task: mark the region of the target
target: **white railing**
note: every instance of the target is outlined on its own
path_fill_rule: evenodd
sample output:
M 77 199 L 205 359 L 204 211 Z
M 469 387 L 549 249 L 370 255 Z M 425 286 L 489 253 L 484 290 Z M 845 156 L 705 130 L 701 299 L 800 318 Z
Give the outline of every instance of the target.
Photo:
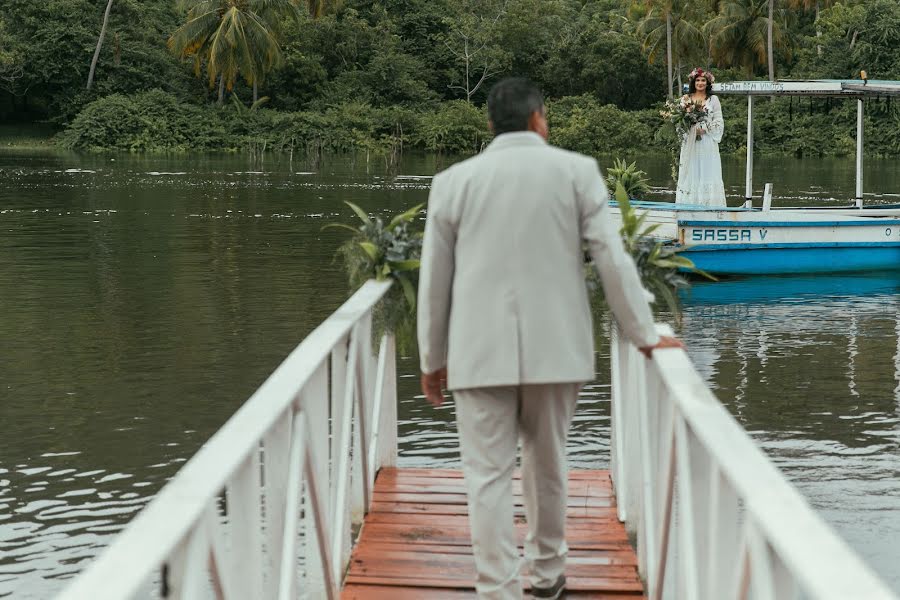
M 304 340 L 257 391 L 160 492 L 103 554 L 60 595 L 63 600 L 122 600 L 135 597 L 255 599 L 336 598 L 350 557 L 352 524 L 360 522 L 368 508 L 376 471 L 382 466 L 395 465 L 397 452 L 396 371 L 393 336 L 383 336 L 376 356 L 372 351 L 372 312 L 391 284 L 369 282 Z
M 382 336 L 377 354 L 372 351 L 372 312 L 391 284 L 369 282 L 302 342 L 259 389 L 160 492 L 93 564 L 61 593 L 62 600 L 123 600 L 138 597 L 251 599 L 336 598 L 349 561 L 353 524 L 360 523 L 368 508 L 377 469 L 397 463 L 396 363 L 393 336 Z M 634 346 L 617 337 L 613 328 L 612 353 L 613 396 L 612 467 L 620 517 L 637 539 L 638 560 L 650 599 L 708 600 L 755 599 L 897 599 L 811 509 L 712 394 L 682 350 L 661 350 L 648 362 Z
M 612 343 L 613 393 L 612 470 L 620 517 L 637 540 L 638 561 L 649 599 L 673 598 L 695 600 L 765 599 L 870 600 L 897 598 L 820 518 L 721 405 L 681 350 L 658 351 L 650 362 L 631 344 L 614 335 Z M 662 334 L 672 331 L 661 325 Z

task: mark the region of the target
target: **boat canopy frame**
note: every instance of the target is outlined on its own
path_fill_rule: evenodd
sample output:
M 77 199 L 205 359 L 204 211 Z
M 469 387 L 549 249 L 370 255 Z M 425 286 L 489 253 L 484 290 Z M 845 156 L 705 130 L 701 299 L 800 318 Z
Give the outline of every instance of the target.
M 793 80 L 724 82 L 715 84 L 714 93 L 725 95 L 747 95 L 747 143 L 745 193 L 745 201 L 752 203 L 753 193 L 754 132 L 753 127 L 753 105 L 755 96 L 798 96 L 844 98 L 857 99 L 856 172 L 856 206 L 862 209 L 864 185 L 863 177 L 864 151 L 864 103 L 867 98 L 877 98 L 895 96 L 900 96 L 900 81 L 880 80 L 867 80 L 864 75 L 862 80 Z

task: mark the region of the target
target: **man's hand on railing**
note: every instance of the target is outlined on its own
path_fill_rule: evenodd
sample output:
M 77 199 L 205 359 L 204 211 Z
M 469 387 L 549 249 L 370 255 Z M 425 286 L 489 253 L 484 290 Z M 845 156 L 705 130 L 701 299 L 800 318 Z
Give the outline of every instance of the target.
M 640 347 L 639 349 L 648 359 L 652 358 L 652 352 L 657 349 L 672 348 L 679 348 L 684 349 L 685 347 L 684 343 L 675 337 L 665 336 L 660 336 L 659 340 L 656 345 Z
M 433 406 L 438 407 L 442 405 L 444 398 L 442 390 L 446 387 L 447 377 L 447 368 L 442 368 L 438 370 L 427 374 L 423 373 L 421 377 L 421 384 L 422 390 L 428 402 Z

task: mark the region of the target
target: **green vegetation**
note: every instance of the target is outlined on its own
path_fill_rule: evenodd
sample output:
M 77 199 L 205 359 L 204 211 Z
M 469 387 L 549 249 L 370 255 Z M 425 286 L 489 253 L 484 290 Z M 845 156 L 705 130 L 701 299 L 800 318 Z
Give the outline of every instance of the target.
M 617 158 L 614 162 L 613 166 L 606 170 L 607 176 L 607 185 L 615 194 L 620 187 L 626 196 L 626 199 L 639 197 L 650 190 L 649 180 L 643 170 L 638 169 L 635 162 L 629 164 L 622 160 Z
M 351 237 L 338 248 L 338 256 L 342 258 L 351 289 L 356 290 L 371 278 L 378 281 L 393 280 L 395 284 L 376 308 L 374 315 L 374 332 L 377 340 L 384 331 L 395 332 L 399 351 L 403 354 L 413 347 L 415 336 L 416 298 L 423 234 L 419 224 L 424 205 L 420 204 L 391 218 L 387 223 L 379 216 L 371 217 L 357 205 L 351 202 L 345 202 L 359 219 L 359 225 L 355 227 L 341 223 L 331 223 L 325 228 L 339 228 L 351 231 Z
M 648 212 L 639 213 L 631 206 L 626 189 L 621 179 L 615 182 L 615 199 L 622 216 L 622 227 L 620 231 L 625 248 L 634 260 L 641 277 L 641 282 L 653 295 L 653 304 L 656 309 L 668 311 L 677 324 L 681 324 L 681 299 L 677 291 L 690 287 L 690 282 L 685 278 L 684 273 L 692 273 L 715 281 L 714 277 L 696 268 L 691 260 L 679 255 L 676 249 L 652 238 L 659 224 L 644 226 Z M 596 269 L 589 265 L 585 267 L 589 289 L 593 291 L 592 300 L 596 306 L 604 304 L 603 292 Z M 616 159 L 616 164 L 637 174 L 644 173 L 635 167 L 634 163 L 626 166 L 624 161 Z
M 415 346 L 416 300 L 423 234 L 421 217 L 424 205 L 418 205 L 385 221 L 381 216 L 371 216 L 353 202 L 345 202 L 356 216 L 358 224 L 353 226 L 342 223 L 330 223 L 324 228 L 338 228 L 350 232 L 350 236 L 338 249 L 337 256 L 342 260 L 351 290 L 355 291 L 369 280 L 394 280 L 394 285 L 376 309 L 374 316 L 375 341 L 386 331 L 394 331 L 400 353 L 406 353 Z M 678 290 L 689 287 L 689 283 L 682 273 L 691 272 L 712 279 L 709 275 L 696 269 L 692 261 L 679 255 L 675 249 L 653 239 L 652 235 L 658 224 L 645 227 L 646 213 L 639 214 L 631 207 L 624 181 L 640 188 L 643 171 L 616 158 L 617 175 L 609 177 L 624 222 L 620 231 L 626 251 L 634 258 L 644 286 L 655 295 L 654 307 L 668 311 L 679 324 L 682 314 Z M 595 268 L 589 262 L 585 267 L 585 274 L 594 304 L 603 304 L 602 288 Z
M 0 121 L 19 124 L 46 123 L 63 132 L 59 143 L 71 148 L 146 151 L 358 151 L 383 155 L 389 165 L 404 148 L 450 154 L 478 152 L 490 139 L 483 102 L 492 83 L 509 74 L 528 76 L 547 94 L 553 144 L 595 155 L 639 151 L 666 151 L 670 141 L 659 133 L 661 101 L 678 93 L 693 65 L 712 66 L 720 80 L 754 78 L 856 78 L 864 68 L 872 79 L 900 79 L 900 2 L 887 0 L 345 0 L 5 0 L 0 7 Z M 853 103 L 809 99 L 759 103 L 757 151 L 807 156 L 850 153 L 854 136 Z M 867 151 L 873 155 L 900 155 L 900 112 L 891 103 L 872 103 Z M 741 152 L 745 143 L 743 102 L 725 97 L 726 132 L 722 152 Z

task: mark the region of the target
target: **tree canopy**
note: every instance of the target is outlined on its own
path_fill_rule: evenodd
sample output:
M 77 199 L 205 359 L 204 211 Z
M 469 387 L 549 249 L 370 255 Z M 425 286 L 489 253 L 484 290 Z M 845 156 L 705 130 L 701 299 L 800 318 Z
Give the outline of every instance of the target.
M 66 127 L 87 105 L 115 94 L 129 96 L 158 90 L 186 105 L 203 107 L 230 93 L 249 105 L 256 91 L 270 99 L 266 110 L 325 112 L 337 106 L 355 105 L 390 110 L 439 111 L 443 103 L 463 101 L 480 110 L 492 83 L 509 74 L 532 78 L 552 101 L 578 97 L 626 111 L 649 109 L 665 98 L 665 90 L 677 91 L 694 66 L 717 69 L 719 78 L 767 78 L 770 42 L 777 77 L 857 77 L 861 69 L 877 79 L 900 79 L 900 2 L 891 0 L 321 0 L 6 0 L 0 4 L 0 120 L 47 121 Z M 92 87 L 85 89 L 92 63 L 97 62 Z

